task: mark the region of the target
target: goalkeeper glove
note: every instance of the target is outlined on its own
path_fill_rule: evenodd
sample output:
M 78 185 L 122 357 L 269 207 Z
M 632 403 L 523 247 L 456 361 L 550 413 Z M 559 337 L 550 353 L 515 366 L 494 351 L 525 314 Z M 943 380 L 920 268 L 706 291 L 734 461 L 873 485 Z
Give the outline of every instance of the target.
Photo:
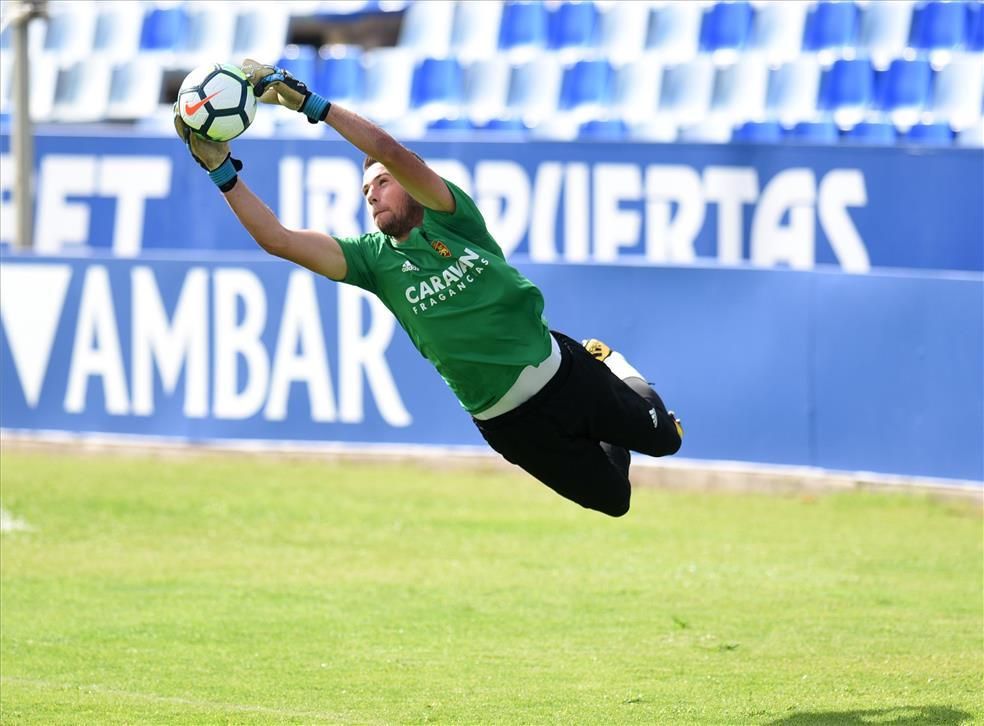
M 240 67 L 248 78 L 257 99 L 264 103 L 277 104 L 306 115 L 310 123 L 314 124 L 325 120 L 331 104 L 327 99 L 309 90 L 305 84 L 294 77 L 284 69 L 262 64 L 250 59 L 245 59 Z
M 183 121 L 175 103 L 174 114 L 174 124 L 177 134 L 187 146 L 194 160 L 204 169 L 208 172 L 209 176 L 223 193 L 230 191 L 236 184 L 238 180 L 237 172 L 243 168 L 243 163 L 231 157 L 228 142 L 216 142 L 203 137 L 193 132 Z

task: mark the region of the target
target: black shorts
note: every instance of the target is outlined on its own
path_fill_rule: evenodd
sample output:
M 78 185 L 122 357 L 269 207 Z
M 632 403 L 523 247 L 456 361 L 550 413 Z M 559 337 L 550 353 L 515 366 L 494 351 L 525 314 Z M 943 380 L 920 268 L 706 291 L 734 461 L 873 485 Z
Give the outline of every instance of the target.
M 657 394 L 640 379 L 637 391 L 614 375 L 606 365 L 593 357 L 576 341 L 560 333 L 552 332 L 561 350 L 561 364 L 556 374 L 538 393 L 515 409 L 492 419 L 474 422 L 490 446 L 510 462 L 519 466 L 561 495 L 591 509 L 618 516 L 628 511 L 631 490 L 628 475 L 628 450 L 659 456 L 675 453 L 682 444 L 675 425 Z

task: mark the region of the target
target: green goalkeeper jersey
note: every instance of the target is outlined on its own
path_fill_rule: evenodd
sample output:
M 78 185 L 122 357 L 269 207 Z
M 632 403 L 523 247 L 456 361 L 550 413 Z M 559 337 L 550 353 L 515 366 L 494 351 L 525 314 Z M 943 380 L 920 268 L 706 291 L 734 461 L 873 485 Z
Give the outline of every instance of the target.
M 543 315 L 544 301 L 540 290 L 506 261 L 473 200 L 454 184 L 446 182 L 457 204 L 453 214 L 424 209 L 423 223 L 412 230 L 408 239 L 402 243 L 381 232 L 338 240 L 349 268 L 344 281 L 374 293 L 395 316 L 421 354 L 433 364 L 469 414 L 481 412 L 496 403 L 516 381 L 524 366 L 540 364 L 551 351 L 550 333 Z

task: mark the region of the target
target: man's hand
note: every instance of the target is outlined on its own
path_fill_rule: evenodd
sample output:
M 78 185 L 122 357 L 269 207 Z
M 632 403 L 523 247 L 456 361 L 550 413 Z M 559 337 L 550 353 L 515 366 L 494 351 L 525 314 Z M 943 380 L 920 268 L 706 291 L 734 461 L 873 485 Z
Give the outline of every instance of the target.
M 194 160 L 206 171 L 222 192 L 227 192 L 233 188 L 238 180 L 237 172 L 244 167 L 239 160 L 231 158 L 228 142 L 216 142 L 203 137 L 193 132 L 184 122 L 175 103 L 174 114 L 174 126 L 179 137 L 187 146 Z
M 285 69 L 263 64 L 251 59 L 245 59 L 242 63 L 241 68 L 248 79 L 258 100 L 264 103 L 281 105 L 291 110 L 304 113 L 311 123 L 317 123 L 324 120 L 331 105 L 328 101 L 319 95 L 310 91 L 305 83 L 295 78 Z

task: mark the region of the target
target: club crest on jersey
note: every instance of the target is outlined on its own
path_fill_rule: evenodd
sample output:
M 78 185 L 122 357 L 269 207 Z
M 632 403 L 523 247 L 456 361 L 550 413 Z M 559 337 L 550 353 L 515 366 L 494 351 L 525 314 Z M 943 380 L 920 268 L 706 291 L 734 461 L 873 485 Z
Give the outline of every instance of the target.
M 443 257 L 451 257 L 452 254 L 449 248 L 442 242 L 438 240 L 435 240 L 430 242 L 431 245 L 436 252 Z

